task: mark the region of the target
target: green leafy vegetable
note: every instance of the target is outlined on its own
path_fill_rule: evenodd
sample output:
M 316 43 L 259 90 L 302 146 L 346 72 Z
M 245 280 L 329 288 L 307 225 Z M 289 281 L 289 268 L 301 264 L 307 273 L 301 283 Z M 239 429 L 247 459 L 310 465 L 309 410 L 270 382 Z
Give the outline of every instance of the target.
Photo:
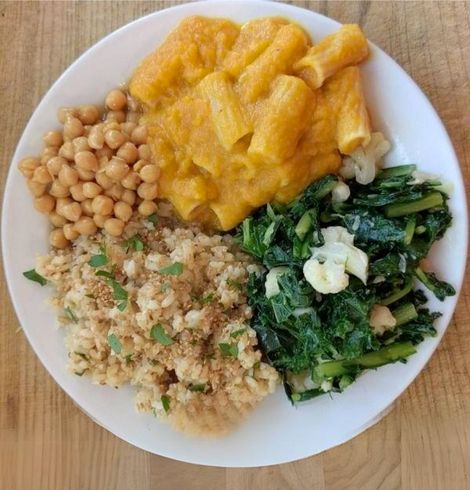
M 108 343 L 110 347 L 116 354 L 120 354 L 122 350 L 122 345 L 117 336 L 113 333 L 108 336 Z
M 65 314 L 68 319 L 73 322 L 76 323 L 78 322 L 78 318 L 77 317 L 71 308 L 67 306 L 67 307 L 64 308 Z
M 144 250 L 145 245 L 143 240 L 139 234 L 134 234 L 133 236 L 128 239 L 124 241 L 122 245 L 126 252 L 127 253 L 128 251 L 133 249 L 134 251 L 138 252 Z
M 153 213 L 147 217 L 147 220 L 154 225 L 156 225 L 158 221 L 158 217 L 156 213 Z
M 162 395 L 161 397 L 161 401 L 163 408 L 166 413 L 168 413 L 170 409 L 170 398 L 166 395 Z
M 159 270 L 160 273 L 166 275 L 178 276 L 182 274 L 183 270 L 183 264 L 179 262 L 176 262 L 172 264 Z
M 168 346 L 174 343 L 173 339 L 167 334 L 165 330 L 161 324 L 156 324 L 152 326 L 150 333 L 150 337 L 161 344 L 165 346 Z
M 447 296 L 455 295 L 455 289 L 451 285 L 444 281 L 439 280 L 434 273 L 424 272 L 419 266 L 415 271 L 416 277 L 442 302 Z
M 204 392 L 206 388 L 206 384 L 204 383 L 200 384 L 193 384 L 189 385 L 188 389 L 193 392 Z
M 95 268 L 105 266 L 108 262 L 108 257 L 104 254 L 100 254 L 96 255 L 93 255 L 90 259 L 88 263 L 90 266 Z
M 237 338 L 245 333 L 247 330 L 246 328 L 242 328 L 237 330 L 236 330 L 230 333 L 230 337 L 235 338 Z
M 46 285 L 48 280 L 44 278 L 44 277 L 37 273 L 35 269 L 34 269 L 27 271 L 23 272 L 23 276 L 32 281 L 38 283 L 42 286 Z

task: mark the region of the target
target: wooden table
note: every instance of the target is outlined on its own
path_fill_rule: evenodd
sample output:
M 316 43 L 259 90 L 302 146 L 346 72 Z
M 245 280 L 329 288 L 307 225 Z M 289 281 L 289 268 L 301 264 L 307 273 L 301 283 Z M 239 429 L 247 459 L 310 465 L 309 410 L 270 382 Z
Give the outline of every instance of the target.
M 80 411 L 48 375 L 32 351 L 20 330 L 3 281 L 0 286 L 0 486 L 4 490 L 146 489 L 271 489 L 433 489 L 462 490 L 470 487 L 470 281 L 466 281 L 454 319 L 443 341 L 428 366 L 396 404 L 394 410 L 374 427 L 346 444 L 317 456 L 295 463 L 257 469 L 226 469 L 190 465 L 151 455 L 125 443 L 98 426 Z M 50 85 L 74 59 L 103 36 L 131 20 L 177 2 L 4 2 L 0 3 L 0 99 L 3 112 L 0 121 L 1 143 L 0 147 L 2 188 L 16 143 L 34 108 Z M 369 38 L 393 56 L 422 87 L 444 120 L 456 149 L 466 178 L 470 176 L 470 2 L 290 2 L 325 14 L 342 22 L 357 22 L 363 27 Z

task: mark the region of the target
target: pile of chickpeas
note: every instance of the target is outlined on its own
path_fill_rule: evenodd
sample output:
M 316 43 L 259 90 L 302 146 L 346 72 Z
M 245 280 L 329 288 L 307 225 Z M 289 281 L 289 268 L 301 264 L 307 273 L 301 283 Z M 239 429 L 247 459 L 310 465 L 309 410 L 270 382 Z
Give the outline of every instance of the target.
M 49 131 L 43 136 L 44 148 L 41 157 L 24 157 L 19 164 L 19 169 L 26 178 L 28 187 L 33 195 L 35 209 L 47 215 L 54 228 L 50 234 L 50 244 L 57 248 L 64 248 L 81 235 L 94 235 L 100 228 L 113 236 L 120 236 L 136 208 L 141 216 L 149 216 L 158 209 L 154 201 L 158 194 L 157 182 L 159 175 L 159 167 L 151 161 L 151 152 L 147 142 L 147 127 L 138 123 L 141 115 L 138 103 L 122 90 L 116 89 L 108 93 L 105 102 L 106 108 L 103 115 L 95 105 L 87 105 L 75 108 L 60 108 L 57 116 L 64 129 Z

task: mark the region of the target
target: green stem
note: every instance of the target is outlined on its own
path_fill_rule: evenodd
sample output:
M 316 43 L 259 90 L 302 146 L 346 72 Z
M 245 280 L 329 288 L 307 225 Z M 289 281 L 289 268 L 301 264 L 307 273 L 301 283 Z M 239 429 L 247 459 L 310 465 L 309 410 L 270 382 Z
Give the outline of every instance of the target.
M 398 342 L 383 348 L 377 351 L 368 353 L 351 360 L 347 360 L 333 361 L 320 364 L 314 368 L 314 375 L 320 379 L 325 378 L 330 378 L 357 371 L 358 370 L 375 368 L 404 359 L 417 351 L 411 342 Z
M 409 165 L 404 165 L 388 168 L 383 170 L 377 175 L 376 179 L 388 179 L 388 178 L 405 176 L 409 175 L 417 169 L 417 165 L 411 164 Z
M 411 242 L 413 238 L 415 232 L 416 224 L 416 218 L 415 216 L 411 216 L 408 220 L 405 229 L 405 233 L 404 244 L 408 246 Z
M 443 204 L 443 198 L 441 193 L 437 192 L 432 192 L 417 200 L 401 203 L 392 204 L 385 206 L 385 215 L 389 218 L 398 217 L 416 213 L 421 211 L 439 206 Z
M 407 303 L 400 306 L 393 310 L 392 313 L 396 321 L 396 326 L 399 326 L 405 324 L 418 317 L 418 313 L 415 307 L 412 303 Z
M 387 306 L 397 301 L 405 296 L 411 291 L 412 287 L 412 282 L 410 278 L 405 284 L 403 288 L 398 290 L 393 291 L 389 296 L 380 301 L 381 306 L 382 305 Z
M 302 216 L 298 222 L 295 228 L 295 232 L 299 239 L 303 240 L 305 236 L 311 228 L 313 223 L 312 210 L 307 210 Z

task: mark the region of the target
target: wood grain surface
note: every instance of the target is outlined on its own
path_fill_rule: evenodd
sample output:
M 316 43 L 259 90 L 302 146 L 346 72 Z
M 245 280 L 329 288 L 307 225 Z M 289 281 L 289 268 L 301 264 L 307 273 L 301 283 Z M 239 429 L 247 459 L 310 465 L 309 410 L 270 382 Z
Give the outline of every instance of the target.
M 466 281 L 454 319 L 438 350 L 427 367 L 395 405 L 394 410 L 374 427 L 346 444 L 317 456 L 291 464 L 255 469 L 224 469 L 184 464 L 148 454 L 121 441 L 97 425 L 79 410 L 50 377 L 35 356 L 21 332 L 2 277 L 0 295 L 0 489 L 10 490 L 115 489 L 202 489 L 284 489 L 418 489 L 464 490 L 470 488 L 470 281 Z M 138 17 L 179 2 L 100 1 L 96 2 L 2 2 L 0 6 L 0 134 L 0 176 L 2 189 L 16 143 L 33 110 L 50 85 L 75 58 L 104 35 Z M 456 149 L 466 180 L 470 182 L 470 2 L 371 2 L 295 1 L 290 2 L 327 15 L 342 22 L 357 22 L 363 27 L 368 37 L 395 58 L 426 92 L 446 125 Z

